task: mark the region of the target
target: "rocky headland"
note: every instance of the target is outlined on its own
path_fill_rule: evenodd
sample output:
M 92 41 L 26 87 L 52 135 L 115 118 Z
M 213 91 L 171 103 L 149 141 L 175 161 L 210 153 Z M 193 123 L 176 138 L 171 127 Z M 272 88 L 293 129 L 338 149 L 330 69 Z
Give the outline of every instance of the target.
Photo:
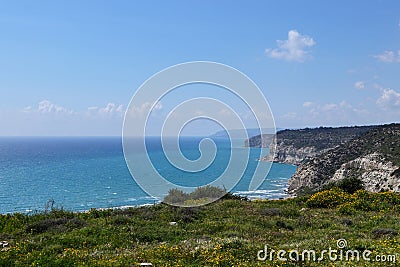
M 289 130 L 279 131 L 275 137 L 275 143 L 269 145 L 270 150 L 275 151 L 261 160 L 293 164 L 298 165 L 297 172 L 290 178 L 288 191 L 292 194 L 297 194 L 304 191 L 316 191 L 330 183 L 339 181 L 345 178 L 356 178 L 362 181 L 366 190 L 374 192 L 389 190 L 400 192 L 400 124 L 389 124 L 391 125 L 331 128 L 323 127 L 311 129 Z M 263 144 L 261 136 L 256 136 L 250 144 Z

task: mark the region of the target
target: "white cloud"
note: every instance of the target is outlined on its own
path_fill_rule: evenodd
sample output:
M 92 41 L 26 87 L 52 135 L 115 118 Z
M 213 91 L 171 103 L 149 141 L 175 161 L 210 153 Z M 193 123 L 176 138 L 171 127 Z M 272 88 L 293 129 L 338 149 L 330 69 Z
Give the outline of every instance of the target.
M 364 99 L 358 99 L 358 103 L 350 103 L 346 101 L 330 102 L 321 103 L 315 102 L 304 102 L 301 109 L 296 110 L 296 117 L 292 111 L 275 118 L 278 126 L 284 125 L 286 127 L 297 127 L 302 128 L 306 127 L 331 126 L 379 124 L 385 123 L 398 122 L 400 113 L 400 92 L 393 89 L 380 89 L 381 94 L 377 97 L 366 96 Z
M 365 87 L 365 86 L 364 82 L 360 81 L 356 81 L 358 82 L 355 82 L 354 87 L 357 89 L 364 89 Z
M 310 58 L 309 53 L 309 49 L 315 45 L 316 43 L 313 38 L 305 35 L 301 35 L 300 33 L 295 30 L 290 30 L 288 33 L 288 40 L 277 40 L 277 44 L 278 48 L 272 49 L 266 49 L 265 52 L 270 58 L 284 59 L 288 61 L 292 61 L 303 62 L 309 58 Z
M 25 113 L 30 113 L 35 112 L 33 113 L 50 114 L 64 114 L 69 115 L 74 114 L 74 111 L 53 103 L 48 100 L 43 100 L 38 103 L 37 108 L 33 108 L 32 106 L 28 106 L 24 108 L 23 108 L 22 112 Z
M 110 116 L 115 115 L 122 115 L 124 111 L 123 109 L 123 105 L 122 104 L 117 106 L 117 104 L 110 102 L 103 108 L 98 109 L 99 114 Z
M 118 117 L 122 117 L 124 114 L 125 110 L 122 104 L 119 105 L 115 103 L 111 102 L 109 102 L 105 107 L 93 106 L 88 107 L 87 110 L 86 114 L 92 117 L 95 116 L 111 117 L 115 116 Z
M 337 108 L 339 106 L 333 103 L 327 103 L 329 104 L 324 104 L 321 108 L 322 111 L 331 111 Z
M 49 114 L 64 115 L 82 115 L 99 116 L 97 115 L 106 116 L 123 116 L 125 111 L 122 104 L 120 105 L 110 102 L 104 107 L 101 108 L 97 106 L 92 106 L 88 107 L 86 111 L 85 110 L 81 111 L 76 111 L 72 110 L 60 105 L 55 104 L 48 100 L 43 100 L 38 103 L 37 108 L 32 108 L 32 106 L 28 106 L 22 109 L 23 113 Z
M 382 91 L 382 95 L 376 100 L 377 105 L 386 110 L 400 110 L 400 93 L 392 89 L 385 89 Z
M 11 113 L 3 123 L 4 125 L 8 125 L 8 129 L 0 132 L 0 135 L 44 135 L 48 136 L 53 135 L 74 135 L 79 136 L 83 135 L 87 136 L 108 135 L 119 135 L 123 124 L 123 114 L 124 110 L 123 105 L 117 104 L 111 102 L 104 106 L 96 105 L 88 106 L 78 110 L 74 110 L 67 106 L 56 104 L 46 99 L 34 105 L 28 105 L 16 112 Z M 0 112 L 0 121 L 1 119 L 2 112 Z M 99 113 L 101 109 L 103 113 Z
M 384 51 L 383 53 L 378 55 L 374 55 L 375 58 L 383 62 L 390 63 L 394 63 L 396 62 L 400 63 L 400 50 L 396 51 L 398 52 L 387 50 L 389 51 Z
M 343 122 L 347 121 L 353 116 L 360 115 L 361 113 L 365 113 L 365 110 L 355 107 L 343 100 L 338 103 L 331 103 L 319 104 L 308 102 L 303 103 L 303 107 L 308 109 L 308 114 L 305 115 L 306 119 L 303 120 L 306 121 L 310 118 L 312 118 L 317 121 L 324 121 L 326 122 L 339 120 L 343 120 Z
M 154 105 L 153 110 L 162 110 L 163 106 L 161 102 L 159 101 Z
M 121 104 L 117 107 L 116 112 L 121 114 L 124 113 L 125 110 L 124 109 L 122 104 Z
M 312 107 L 314 103 L 309 101 L 303 103 L 303 107 L 310 108 L 308 107 Z
M 129 109 L 129 115 L 136 118 L 141 117 L 143 117 L 149 113 L 151 108 L 151 110 L 152 112 L 157 111 L 159 111 L 163 109 L 163 106 L 161 102 L 159 100 L 157 103 L 153 104 L 149 102 L 146 102 L 144 103 L 140 106 L 130 106 Z

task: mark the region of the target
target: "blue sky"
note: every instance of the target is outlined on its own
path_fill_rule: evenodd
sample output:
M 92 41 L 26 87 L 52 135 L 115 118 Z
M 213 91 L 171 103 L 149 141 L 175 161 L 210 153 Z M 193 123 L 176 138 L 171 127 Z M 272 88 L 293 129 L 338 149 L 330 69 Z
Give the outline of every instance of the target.
M 270 105 L 278 128 L 375 124 L 400 121 L 400 1 L 0 1 L 0 135 L 120 135 L 124 113 L 135 90 L 152 75 L 165 68 L 182 62 L 202 60 L 218 62 L 229 65 L 245 73 L 261 88 Z M 203 134 L 218 128 L 196 126 L 188 134 Z M 161 106 L 166 109 L 174 104 L 165 99 Z M 204 88 L 202 93 L 211 92 L 211 88 Z M 195 96 L 188 90 L 187 97 Z

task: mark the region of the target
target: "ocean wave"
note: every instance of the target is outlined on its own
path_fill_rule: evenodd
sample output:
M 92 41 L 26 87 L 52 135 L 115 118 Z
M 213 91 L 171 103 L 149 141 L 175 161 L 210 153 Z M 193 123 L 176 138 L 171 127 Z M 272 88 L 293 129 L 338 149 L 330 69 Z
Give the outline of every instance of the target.
M 285 198 L 289 197 L 289 195 L 281 190 L 275 189 L 264 189 L 260 190 L 244 191 L 239 191 L 232 193 L 235 195 L 246 197 L 252 200 L 255 199 L 276 199 Z

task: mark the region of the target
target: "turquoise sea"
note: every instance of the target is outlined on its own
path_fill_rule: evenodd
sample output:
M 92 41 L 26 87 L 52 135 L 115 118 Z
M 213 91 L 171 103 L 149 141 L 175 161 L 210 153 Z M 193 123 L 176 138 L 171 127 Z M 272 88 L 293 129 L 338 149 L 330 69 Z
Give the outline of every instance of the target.
M 118 137 L 0 137 L 0 214 L 19 212 L 29 213 L 44 210 L 46 203 L 50 200 L 54 200 L 55 207 L 76 211 L 83 211 L 92 208 L 105 208 L 144 205 L 156 203 L 160 199 L 155 199 L 143 192 L 133 179 L 126 165 L 122 148 L 122 139 Z M 272 199 L 281 198 L 286 196 L 287 181 L 295 171 L 296 167 L 292 165 L 274 163 L 261 186 L 256 191 L 248 191 L 248 181 L 252 175 L 260 157 L 266 152 L 261 149 L 250 147 L 250 158 L 246 169 L 239 182 L 231 192 L 253 198 L 267 198 Z M 191 179 L 199 185 L 204 185 L 222 172 L 229 159 L 231 149 L 245 149 L 242 141 L 232 143 L 227 139 L 214 139 L 218 150 L 213 164 L 201 173 L 191 174 Z M 146 144 L 150 158 L 159 172 L 173 180 L 185 179 L 189 174 L 179 170 L 169 164 L 164 155 L 159 138 L 147 138 Z M 180 139 L 180 145 L 182 152 L 187 158 L 196 159 L 200 155 L 198 144 L 202 138 L 196 137 L 186 137 Z M 265 161 L 258 164 L 272 164 Z

